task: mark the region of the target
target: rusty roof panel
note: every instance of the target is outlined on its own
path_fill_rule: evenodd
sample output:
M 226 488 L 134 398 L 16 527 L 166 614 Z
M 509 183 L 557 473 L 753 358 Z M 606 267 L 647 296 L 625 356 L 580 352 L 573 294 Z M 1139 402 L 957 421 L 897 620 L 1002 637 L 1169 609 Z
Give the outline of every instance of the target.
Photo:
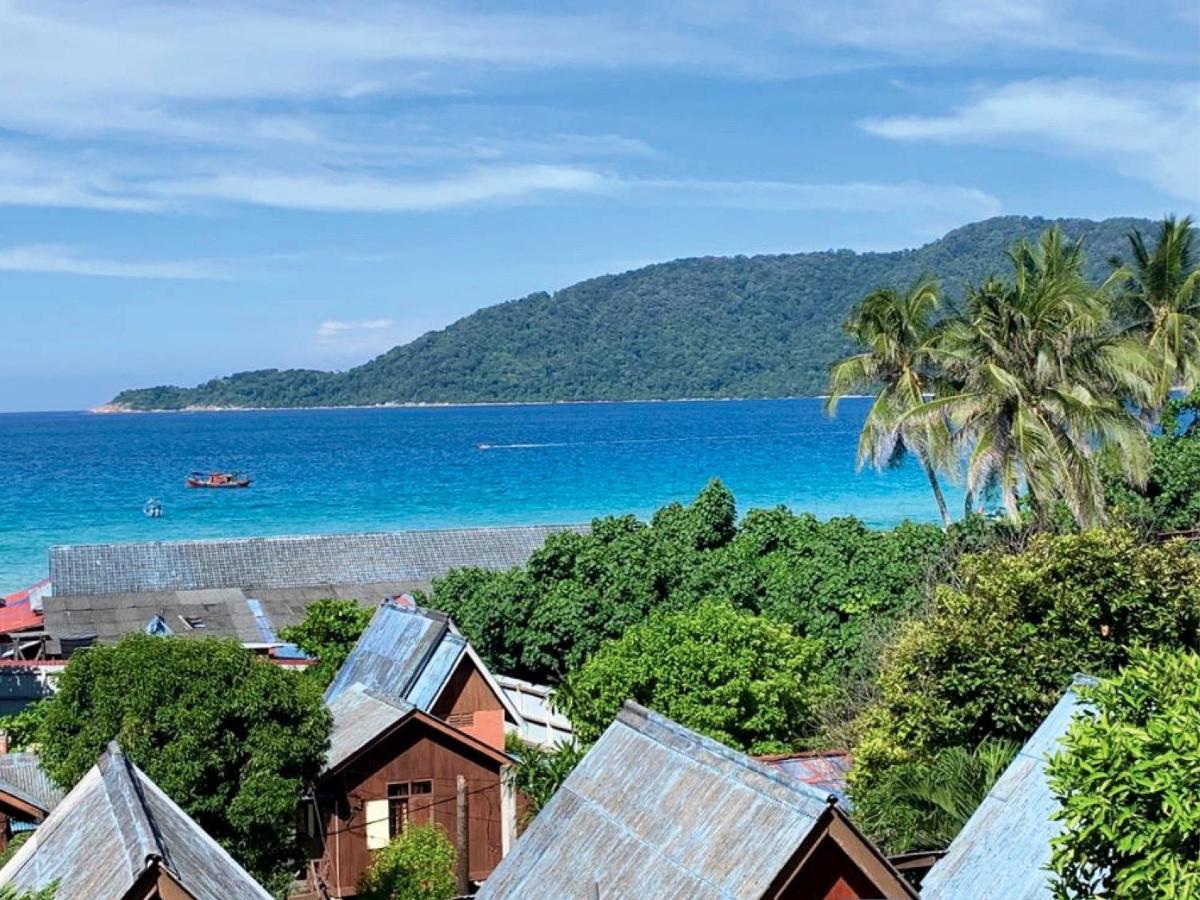
M 479 900 L 521 900 L 587 898 L 595 881 L 604 897 L 687 898 L 691 900 L 729 900 L 760 897 L 828 807 L 824 793 L 782 776 L 760 763 L 629 702 L 480 890 Z

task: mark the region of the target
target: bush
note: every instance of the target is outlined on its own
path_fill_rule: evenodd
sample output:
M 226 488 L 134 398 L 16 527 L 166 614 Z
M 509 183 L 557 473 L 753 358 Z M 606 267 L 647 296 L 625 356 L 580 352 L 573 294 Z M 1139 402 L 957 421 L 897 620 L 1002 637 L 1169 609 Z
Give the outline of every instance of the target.
M 974 745 L 991 736 L 1024 742 L 1079 671 L 1108 675 L 1126 663 L 1133 645 L 1194 646 L 1200 633 L 1200 560 L 1183 544 L 1144 545 L 1126 528 L 1075 534 L 1034 536 L 1023 554 L 965 557 L 958 569 L 960 586 L 940 588 L 931 614 L 907 623 L 885 655 L 878 686 L 879 699 L 861 716 L 851 786 L 857 810 L 869 822 L 892 797 L 876 789 L 886 768 L 908 761 L 928 759 L 940 749 Z
M 47 773 L 64 789 L 73 786 L 95 763 L 110 741 L 118 739 L 125 754 L 261 882 L 276 883 L 293 870 L 298 861 L 294 829 L 295 806 L 305 787 L 315 781 L 323 767 L 331 722 L 316 683 L 258 659 L 233 640 L 165 638 L 138 635 L 75 655 L 60 676 L 57 693 L 47 701 L 38 737 L 40 759 Z
M 631 698 L 685 726 L 740 750 L 761 753 L 790 749 L 798 739 L 812 732 L 818 707 L 829 692 L 820 642 L 797 636 L 787 627 L 738 610 L 726 602 L 710 600 L 684 611 L 659 611 L 600 649 L 581 669 L 567 677 L 555 701 L 571 721 L 581 742 L 592 742 L 612 722 L 625 700 Z
M 373 854 L 371 865 L 363 875 L 359 885 L 360 897 L 364 900 L 450 900 L 455 894 L 456 851 L 445 832 L 437 824 L 420 824 L 409 827 L 386 846 Z
M 1056 816 L 1064 830 L 1053 842 L 1054 891 L 1057 898 L 1101 896 L 1114 898 L 1200 896 L 1200 657 L 1191 651 L 1134 651 L 1129 667 L 1095 686 L 1080 688 L 1080 699 L 1093 708 L 1077 717 L 1048 768 L 1051 788 L 1062 805 Z

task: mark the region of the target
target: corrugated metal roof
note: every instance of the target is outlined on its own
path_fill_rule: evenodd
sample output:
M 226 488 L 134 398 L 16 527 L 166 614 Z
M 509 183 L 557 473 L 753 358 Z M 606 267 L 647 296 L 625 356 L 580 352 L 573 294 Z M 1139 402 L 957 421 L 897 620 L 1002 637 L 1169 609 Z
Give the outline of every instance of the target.
M 376 611 L 370 623 L 343 664 L 326 692 L 326 701 L 331 702 L 343 691 L 356 684 L 392 697 L 412 703 L 425 711 L 429 709 L 462 652 L 466 642 L 452 634 L 448 618 L 442 614 L 385 600 Z M 425 705 L 417 704 L 416 694 L 423 699 Z
M 943 858 L 935 864 L 923 882 L 922 897 L 949 900 L 972 898 L 979 900 L 1049 900 L 1052 896 L 1046 867 L 1051 857 L 1050 840 L 1060 832 L 1060 824 L 1050 818 L 1059 807 L 1050 790 L 1044 769 L 1047 758 L 1055 753 L 1074 716 L 1082 708 L 1073 689 L 1066 692 L 999 779 L 951 845 Z M 1086 676 L 1077 676 L 1075 684 L 1095 682 Z
M 124 756 L 115 742 L 0 872 L 0 884 L 10 884 L 19 889 L 38 889 L 58 880 L 56 900 L 121 900 L 151 862 L 157 859 L 195 900 L 270 900 L 270 895 L 182 810 Z
M 63 798 L 64 792 L 52 783 L 41 767 L 37 755 L 31 752 L 14 752 L 0 755 L 0 790 L 5 792 L 47 813 L 51 811 Z
M 405 582 L 409 589 L 428 588 L 432 580 L 460 567 L 504 569 L 523 564 L 553 533 L 566 530 L 585 531 L 587 526 L 525 526 L 457 530 L 317 535 L 215 540 L 60 546 L 51 548 L 49 566 L 55 596 L 219 588 L 234 588 L 254 591 L 312 585 Z
M 844 809 L 850 809 L 847 779 L 851 764 L 850 753 L 844 752 L 818 752 L 758 757 L 759 760 L 788 777 L 801 781 L 814 787 L 826 794 L 837 796 L 840 806 Z
M 737 900 L 760 897 L 828 807 L 824 795 L 802 783 L 784 778 L 764 765 L 632 703 L 628 704 L 564 783 L 478 893 L 479 900 L 566 900 L 589 897 L 593 881 L 600 886 L 603 898 L 654 898 L 658 900 Z
M 349 687 L 327 704 L 333 719 L 331 742 L 326 761 L 326 769 L 335 769 L 370 743 L 380 734 L 397 723 L 415 709 L 411 704 L 372 691 L 359 683 Z

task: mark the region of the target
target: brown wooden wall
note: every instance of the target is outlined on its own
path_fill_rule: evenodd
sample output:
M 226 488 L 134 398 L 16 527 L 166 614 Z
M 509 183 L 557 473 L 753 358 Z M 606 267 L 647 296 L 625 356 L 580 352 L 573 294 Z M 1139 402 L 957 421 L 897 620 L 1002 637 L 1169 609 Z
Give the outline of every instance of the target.
M 371 861 L 367 847 L 365 801 L 387 799 L 387 784 L 427 780 L 433 783 L 428 808 L 422 811 L 414 803 L 412 817 L 438 823 L 453 841 L 456 830 L 456 776 L 466 776 L 469 796 L 469 873 L 472 880 L 484 880 L 500 861 L 502 849 L 501 775 L 499 762 L 414 718 L 326 780 L 318 789 L 318 800 L 325 825 L 324 869 L 334 875 L 330 887 L 344 896 L 355 896 L 357 882 Z
M 432 715 L 445 721 L 499 750 L 504 750 L 504 713 L 502 703 L 469 657 L 464 656 L 447 683 L 431 711 Z

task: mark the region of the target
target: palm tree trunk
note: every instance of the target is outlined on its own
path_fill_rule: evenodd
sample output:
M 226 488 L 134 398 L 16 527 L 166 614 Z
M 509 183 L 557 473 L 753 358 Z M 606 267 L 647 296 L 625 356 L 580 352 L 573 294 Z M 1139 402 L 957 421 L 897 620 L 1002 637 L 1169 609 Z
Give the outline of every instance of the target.
M 974 511 L 974 493 L 968 488 L 966 491 L 964 501 L 964 517 L 970 517 Z
M 928 457 L 927 453 L 922 450 L 919 455 L 935 497 L 944 528 L 948 528 L 951 522 L 946 502 L 936 473 Z

